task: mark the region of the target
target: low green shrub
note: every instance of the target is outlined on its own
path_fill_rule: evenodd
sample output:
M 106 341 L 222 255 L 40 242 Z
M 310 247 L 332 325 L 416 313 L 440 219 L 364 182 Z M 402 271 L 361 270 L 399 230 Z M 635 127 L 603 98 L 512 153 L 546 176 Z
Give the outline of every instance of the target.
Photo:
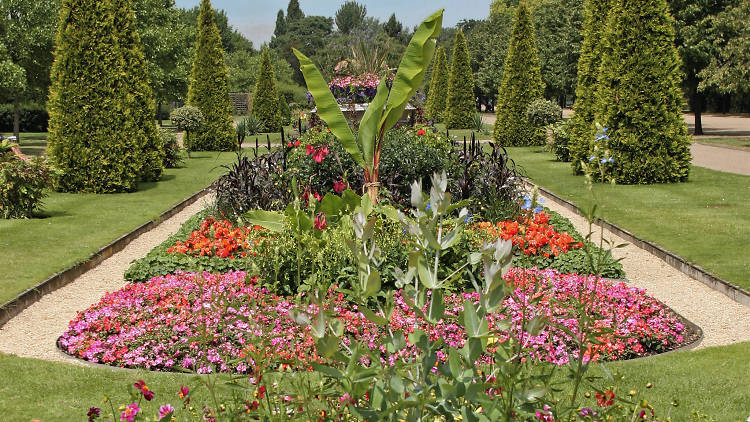
M 536 99 L 529 104 L 526 110 L 526 118 L 531 125 L 538 127 L 544 127 L 558 122 L 562 120 L 562 108 L 557 104 L 551 101 L 544 99 Z
M 178 168 L 184 161 L 184 149 L 180 146 L 175 133 L 170 129 L 159 127 L 159 135 L 164 153 L 164 158 L 163 163 L 166 168 Z
M 17 218 L 31 218 L 36 210 L 42 205 L 42 201 L 46 194 L 46 189 L 51 188 L 53 183 L 52 172 L 46 162 L 38 158 L 27 161 L 16 158 L 11 158 L 5 161 L 0 161 L 0 214 L 4 219 Z
M 572 120 L 569 119 L 558 122 L 551 126 L 551 137 L 549 138 L 547 146 L 549 151 L 553 153 L 557 160 L 564 162 L 570 162 L 572 158 L 570 148 L 571 132 Z

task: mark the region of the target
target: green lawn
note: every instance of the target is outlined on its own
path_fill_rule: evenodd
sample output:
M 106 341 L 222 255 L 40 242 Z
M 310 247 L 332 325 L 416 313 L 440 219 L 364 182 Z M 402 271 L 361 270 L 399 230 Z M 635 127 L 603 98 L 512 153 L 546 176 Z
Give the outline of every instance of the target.
M 178 408 L 177 391 L 183 383 L 193 390 L 194 382 L 190 377 L 178 374 L 115 370 L 103 368 L 81 367 L 68 364 L 55 363 L 0 354 L 0 366 L 3 370 L 4 381 L 0 387 L 0 406 L 3 410 L 3 421 L 28 421 L 35 418 L 45 422 L 81 420 L 90 406 L 105 408 L 101 401 L 104 395 L 109 396 L 116 405 L 128 403 L 127 386 L 142 378 L 156 394 L 154 401 L 141 403 L 148 416 L 155 414 L 160 404 L 169 403 Z M 712 348 L 695 352 L 680 352 L 641 360 L 608 364 L 608 370 L 618 371 L 626 375 L 626 382 L 619 391 L 642 390 L 649 381 L 655 386 L 644 395 L 656 408 L 660 415 L 664 415 L 674 399 L 678 399 L 680 405 L 670 413 L 675 421 L 687 421 L 692 411 L 698 410 L 711 416 L 717 421 L 744 422 L 750 414 L 750 388 L 746 378 L 750 371 L 750 342 L 726 347 Z M 591 375 L 602 375 L 598 366 L 594 366 Z M 206 398 L 204 390 L 198 397 Z
M 0 262 L 0 303 L 4 303 L 53 274 L 87 258 L 95 251 L 144 223 L 155 218 L 175 204 L 212 183 L 224 170 L 218 167 L 235 159 L 235 153 L 218 153 L 196 152 L 183 168 L 166 170 L 162 181 L 155 183 L 142 183 L 136 193 L 107 195 L 52 193 L 45 199 L 42 218 L 27 220 L 0 220 L 0 248 L 3 252 Z
M 694 138 L 694 142 L 714 145 L 719 146 L 723 146 L 738 147 L 750 151 L 750 137 L 701 137 L 699 138 Z
M 688 183 L 627 186 L 598 184 L 594 186 L 594 192 L 604 211 L 606 219 L 644 239 L 650 240 L 750 292 L 750 261 L 747 257 L 750 244 L 750 177 L 719 172 L 693 166 Z M 579 206 L 588 207 L 592 200 L 584 182 L 584 177 L 573 175 L 569 164 L 553 161 L 553 155 L 537 147 L 507 149 L 511 157 L 522 166 L 533 181 Z
M 465 136 L 467 140 L 471 140 L 471 134 L 475 132 L 475 139 L 491 139 L 492 129 L 493 129 L 492 125 L 483 124 L 485 131 L 484 133 L 477 132 L 476 130 L 470 129 L 454 129 L 448 131 L 450 137 L 455 140 L 462 141 Z M 445 124 L 441 123 L 435 123 L 435 129 L 439 132 L 437 133 L 445 134 L 446 132 Z

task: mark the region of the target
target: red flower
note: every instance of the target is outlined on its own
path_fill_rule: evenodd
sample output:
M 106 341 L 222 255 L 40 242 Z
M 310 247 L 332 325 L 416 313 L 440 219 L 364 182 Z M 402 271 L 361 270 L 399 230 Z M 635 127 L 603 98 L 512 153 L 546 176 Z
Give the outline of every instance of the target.
M 417 131 L 417 135 L 420 136 L 422 136 L 426 134 L 426 130 L 422 129 L 421 129 Z
M 138 380 L 135 384 L 134 382 L 134 387 L 141 391 L 145 399 L 148 401 L 152 400 L 154 397 L 154 392 L 150 391 L 148 387 L 143 380 Z
M 314 224 L 314 228 L 317 230 L 323 230 L 326 228 L 327 224 L 326 217 L 324 213 L 320 213 L 315 217 Z
M 190 403 L 190 399 L 188 396 L 189 392 L 189 388 L 185 386 L 182 386 L 179 391 L 178 393 L 178 397 L 182 400 L 184 399 L 186 404 Z
M 338 194 L 341 194 L 347 187 L 347 183 L 345 182 L 341 179 L 340 179 L 334 183 L 334 188 L 333 186 L 334 191 Z
M 293 143 L 291 142 L 290 141 L 287 145 L 287 147 L 291 148 L 293 147 Z
M 317 163 L 321 163 L 325 157 L 329 154 L 328 146 L 326 145 L 322 147 L 317 149 L 316 149 L 314 154 L 313 155 L 313 160 Z
M 608 407 L 614 405 L 614 399 L 615 395 L 612 390 L 608 390 L 603 394 L 597 391 L 596 395 L 597 402 L 600 407 Z
M 301 142 L 299 140 L 295 140 L 294 145 L 296 147 L 300 146 Z
M 315 150 L 313 146 L 309 144 L 307 144 L 306 147 L 306 155 L 311 155 Z

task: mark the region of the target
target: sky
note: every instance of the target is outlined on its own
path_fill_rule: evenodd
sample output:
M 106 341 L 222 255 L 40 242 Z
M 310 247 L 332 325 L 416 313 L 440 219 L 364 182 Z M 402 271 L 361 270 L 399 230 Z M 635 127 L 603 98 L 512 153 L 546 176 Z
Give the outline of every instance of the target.
M 368 16 L 375 17 L 384 23 L 395 11 L 397 19 L 410 28 L 412 28 L 435 11 L 441 8 L 445 9 L 443 25 L 446 27 L 453 26 L 462 19 L 479 19 L 488 17 L 490 0 L 356 0 L 367 7 Z M 222 9 L 226 11 L 230 24 L 246 36 L 257 47 L 270 40 L 274 30 L 276 17 L 279 9 L 286 11 L 288 0 L 263 1 L 259 0 L 212 0 L 212 4 L 215 9 Z M 300 0 L 300 5 L 305 15 L 319 15 L 333 17 L 336 11 L 345 0 Z M 177 7 L 191 8 L 200 4 L 200 0 L 176 0 Z

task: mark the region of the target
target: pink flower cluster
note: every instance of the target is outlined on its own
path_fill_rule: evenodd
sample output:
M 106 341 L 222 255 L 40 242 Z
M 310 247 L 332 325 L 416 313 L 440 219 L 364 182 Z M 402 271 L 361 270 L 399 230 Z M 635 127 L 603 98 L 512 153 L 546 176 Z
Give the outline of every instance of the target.
M 245 362 L 231 364 L 251 351 L 275 362 L 306 368 L 313 362 L 320 362 L 308 327 L 297 325 L 290 316 L 290 311 L 297 310 L 313 315 L 319 311 L 313 304 L 301 309 L 287 298 L 277 296 L 255 285 L 256 279 L 247 277 L 242 271 L 220 275 L 179 274 L 155 278 L 147 283 L 130 285 L 115 293 L 110 293 L 71 322 L 60 341 L 63 350 L 72 355 L 89 361 L 127 367 L 143 367 L 155 370 L 169 370 L 176 367 L 191 368 L 202 373 L 214 371 L 246 373 L 249 369 Z M 528 357 L 562 365 L 568 362 L 569 356 L 576 356 L 574 336 L 580 335 L 575 309 L 584 309 L 596 317 L 590 328 L 600 343 L 585 351 L 585 359 L 624 359 L 673 348 L 682 343 L 684 327 L 673 313 L 640 289 L 591 277 L 561 274 L 553 270 L 531 270 L 513 269 L 506 278 L 512 292 L 505 300 L 505 312 L 487 316 L 490 329 L 498 327 L 500 321 L 511 319 L 511 330 L 497 332 L 495 340 L 498 345 L 512 336 L 523 341 Z M 388 327 L 380 327 L 371 322 L 339 293 L 331 289 L 327 307 L 345 326 L 344 343 L 356 342 L 380 351 L 382 362 L 392 364 L 399 359 L 408 359 L 419 352 L 410 343 L 403 349 L 390 354 L 382 342 L 388 331 L 407 336 L 417 328 L 429 331 L 431 339 L 443 338 L 447 347 L 461 348 L 466 340 L 465 330 L 457 320 L 466 299 L 478 303 L 477 293 L 452 294 L 445 297 L 446 318 L 431 326 L 409 309 L 400 293 L 395 294 L 397 306 Z M 539 315 L 545 316 L 551 323 L 534 336 L 521 332 L 522 321 Z
M 368 103 L 374 98 L 377 92 L 377 87 L 380 82 L 379 76 L 372 73 L 366 73 L 358 76 L 350 76 L 336 77 L 329 83 L 329 87 L 334 96 L 339 102 L 350 103 Z

